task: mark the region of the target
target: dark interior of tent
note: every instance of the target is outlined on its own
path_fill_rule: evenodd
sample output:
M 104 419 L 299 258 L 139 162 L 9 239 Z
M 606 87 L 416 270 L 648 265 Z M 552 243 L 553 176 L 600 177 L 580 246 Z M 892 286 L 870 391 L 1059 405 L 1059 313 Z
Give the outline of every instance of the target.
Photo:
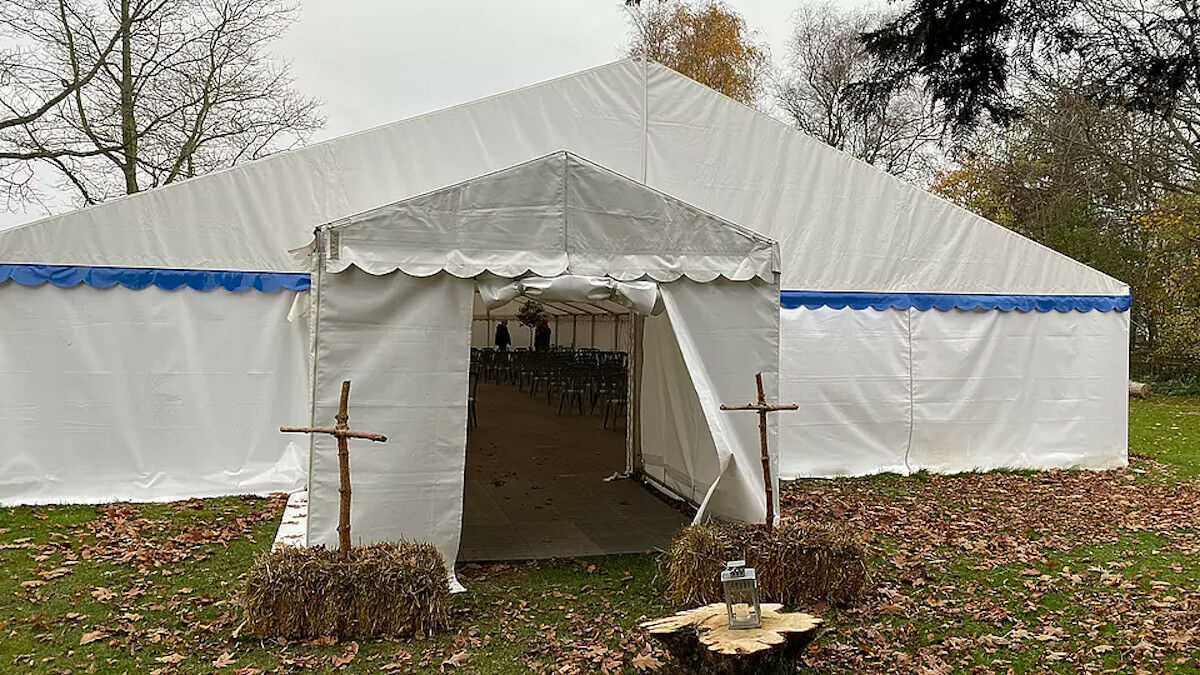
M 550 337 L 537 348 L 536 325 L 522 325 L 519 314 L 529 298 L 521 297 L 490 311 L 484 308 L 477 293 L 473 318 L 463 523 L 459 561 L 539 559 L 640 552 L 665 547 L 676 530 L 690 520 L 685 508 L 629 476 L 630 400 L 635 394 L 630 386 L 635 317 L 627 308 L 611 301 L 537 301 Z M 505 320 L 512 343 L 503 350 L 496 348 L 496 329 Z

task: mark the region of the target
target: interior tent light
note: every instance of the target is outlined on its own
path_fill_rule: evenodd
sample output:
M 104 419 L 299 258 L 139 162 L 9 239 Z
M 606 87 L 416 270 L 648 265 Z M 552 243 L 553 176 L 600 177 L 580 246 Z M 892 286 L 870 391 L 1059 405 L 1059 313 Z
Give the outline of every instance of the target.
M 728 561 L 721 576 L 725 599 L 729 629 L 752 629 L 761 627 L 761 612 L 754 568 L 746 566 L 745 560 Z

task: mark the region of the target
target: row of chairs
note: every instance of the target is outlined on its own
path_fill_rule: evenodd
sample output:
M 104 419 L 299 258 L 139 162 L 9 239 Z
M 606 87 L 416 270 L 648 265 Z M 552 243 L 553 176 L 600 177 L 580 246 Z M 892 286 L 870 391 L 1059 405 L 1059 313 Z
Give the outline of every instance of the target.
M 557 347 L 547 351 L 539 352 L 520 348 L 509 351 L 501 351 L 491 348 L 473 348 L 471 355 L 471 395 L 469 399 L 469 423 L 477 427 L 477 412 L 474 402 L 478 381 L 513 385 L 531 397 L 544 395 L 548 404 L 554 405 L 556 398 L 558 413 L 574 411 L 580 414 L 595 414 L 599 410 L 603 415 L 603 426 L 607 429 L 611 418 L 614 430 L 620 429 L 628 404 L 628 353 L 618 351 L 606 351 L 593 348 L 578 348 Z

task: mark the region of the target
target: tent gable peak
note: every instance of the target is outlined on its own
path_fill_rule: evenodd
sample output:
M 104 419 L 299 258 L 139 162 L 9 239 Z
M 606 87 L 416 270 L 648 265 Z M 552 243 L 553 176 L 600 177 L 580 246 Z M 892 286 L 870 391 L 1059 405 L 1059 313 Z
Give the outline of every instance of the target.
M 552 153 L 331 222 L 322 227 L 337 232 L 338 250 L 328 269 L 339 272 L 352 264 L 376 275 L 398 270 L 420 277 L 445 270 L 457 276 L 475 276 L 485 271 L 503 276 L 576 274 L 609 276 L 624 280 L 647 277 L 666 282 L 683 276 L 706 282 L 720 276 L 738 281 L 757 277 L 773 282 L 778 271 L 777 247 L 772 240 L 565 150 Z

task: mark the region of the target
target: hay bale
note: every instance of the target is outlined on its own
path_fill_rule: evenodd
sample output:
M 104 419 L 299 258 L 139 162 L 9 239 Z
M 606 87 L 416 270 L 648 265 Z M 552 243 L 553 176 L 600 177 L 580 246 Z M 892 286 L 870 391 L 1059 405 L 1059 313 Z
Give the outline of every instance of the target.
M 245 633 L 252 636 L 303 639 L 324 636 L 343 638 L 362 637 L 430 636 L 448 623 L 449 590 L 444 559 L 431 543 L 400 542 L 354 547 L 348 557 L 343 558 L 338 551 L 323 548 L 286 548 L 258 555 L 237 600 L 246 613 Z
M 756 569 L 760 598 L 763 602 L 778 602 L 791 607 L 821 603 L 839 606 L 852 605 L 862 598 L 870 584 L 865 548 L 848 529 L 830 524 L 785 522 L 771 532 L 761 525 L 738 523 L 721 523 L 686 527 L 676 535 L 666 555 L 667 594 L 670 601 L 688 604 L 723 602 L 724 597 L 719 575 L 726 560 L 743 559 Z

